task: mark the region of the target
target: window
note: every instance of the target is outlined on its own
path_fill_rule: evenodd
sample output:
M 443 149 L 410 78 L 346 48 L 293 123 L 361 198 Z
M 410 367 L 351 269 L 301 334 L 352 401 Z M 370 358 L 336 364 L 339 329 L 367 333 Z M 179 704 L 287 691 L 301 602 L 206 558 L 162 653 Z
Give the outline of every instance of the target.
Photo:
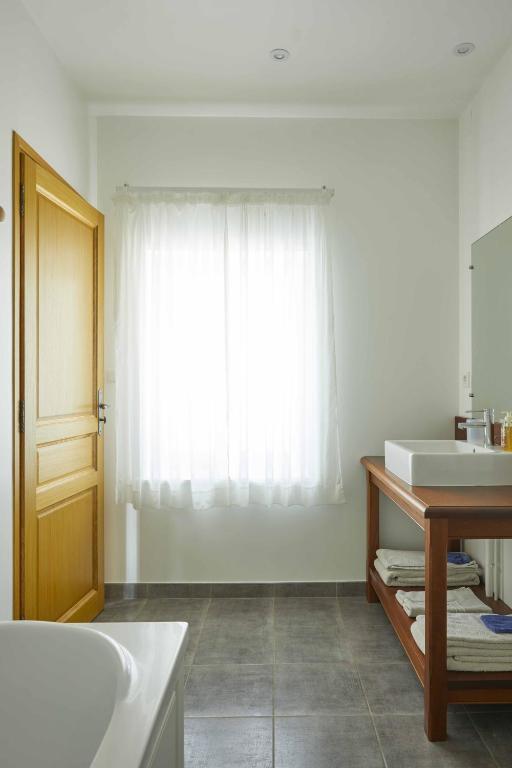
M 324 221 L 325 193 L 146 192 L 120 194 L 115 201 L 115 220 L 117 275 L 116 346 L 116 442 L 118 499 L 139 506 L 208 508 L 212 506 L 335 503 L 342 500 L 339 448 L 330 264 L 327 252 Z

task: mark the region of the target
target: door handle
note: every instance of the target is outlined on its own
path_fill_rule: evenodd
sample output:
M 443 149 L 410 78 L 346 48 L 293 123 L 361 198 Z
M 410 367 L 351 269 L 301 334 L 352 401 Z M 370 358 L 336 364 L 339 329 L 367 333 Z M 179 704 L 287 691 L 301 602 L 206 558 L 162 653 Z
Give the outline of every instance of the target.
M 98 393 L 97 418 L 98 420 L 98 433 L 100 436 L 103 432 L 103 428 L 107 421 L 106 414 L 105 412 L 110 406 L 103 401 L 103 390 L 99 388 Z

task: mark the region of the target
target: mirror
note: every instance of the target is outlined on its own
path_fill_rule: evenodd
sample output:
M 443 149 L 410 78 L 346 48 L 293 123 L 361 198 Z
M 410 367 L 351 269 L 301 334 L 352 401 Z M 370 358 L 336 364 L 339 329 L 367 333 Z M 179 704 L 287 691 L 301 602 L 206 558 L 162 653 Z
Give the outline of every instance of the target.
M 472 373 L 473 410 L 494 407 L 496 421 L 503 419 L 501 411 L 512 410 L 512 216 L 475 242 L 472 246 Z

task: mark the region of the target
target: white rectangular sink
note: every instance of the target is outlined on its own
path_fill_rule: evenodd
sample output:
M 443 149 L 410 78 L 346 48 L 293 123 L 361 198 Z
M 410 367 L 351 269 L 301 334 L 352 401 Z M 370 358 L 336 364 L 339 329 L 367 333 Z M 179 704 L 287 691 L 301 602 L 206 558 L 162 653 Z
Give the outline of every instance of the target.
M 409 440 L 389 441 L 385 442 L 385 465 L 387 469 L 409 484 L 423 486 L 485 486 L 512 485 L 512 452 L 506 452 L 498 448 L 485 448 L 465 441 L 447 440 Z

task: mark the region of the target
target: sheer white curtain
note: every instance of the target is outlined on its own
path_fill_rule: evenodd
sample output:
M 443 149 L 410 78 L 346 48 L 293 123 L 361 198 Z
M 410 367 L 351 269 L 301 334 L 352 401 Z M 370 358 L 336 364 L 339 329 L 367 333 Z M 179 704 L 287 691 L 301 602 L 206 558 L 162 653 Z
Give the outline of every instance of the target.
M 118 500 L 142 506 L 202 508 L 253 503 L 291 505 L 333 504 L 343 500 L 339 452 L 331 277 L 324 222 L 325 194 L 248 192 L 244 193 L 151 191 L 121 194 L 115 198 L 114 226 L 117 284 L 116 327 L 116 440 Z

